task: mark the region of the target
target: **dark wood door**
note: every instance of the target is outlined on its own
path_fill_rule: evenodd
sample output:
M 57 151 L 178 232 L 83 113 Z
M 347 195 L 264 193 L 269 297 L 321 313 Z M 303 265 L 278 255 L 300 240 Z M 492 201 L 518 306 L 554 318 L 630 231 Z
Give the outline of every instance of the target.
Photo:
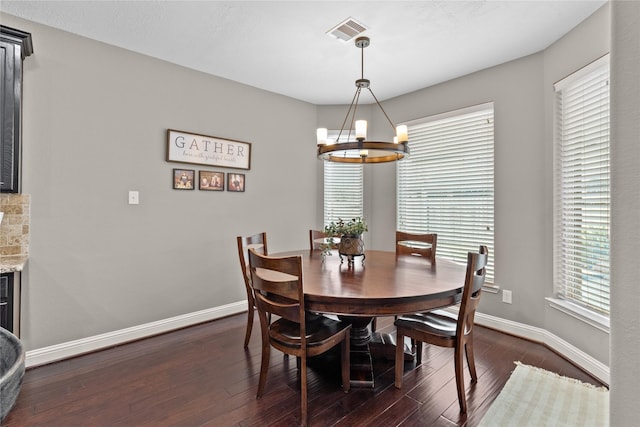
M 20 193 L 21 117 L 22 77 L 22 60 L 33 51 L 30 34 L 0 25 L 0 120 L 2 120 L 2 128 L 0 134 L 0 192 Z
M 0 275 L 0 327 L 13 332 L 13 290 L 13 273 L 4 273 Z

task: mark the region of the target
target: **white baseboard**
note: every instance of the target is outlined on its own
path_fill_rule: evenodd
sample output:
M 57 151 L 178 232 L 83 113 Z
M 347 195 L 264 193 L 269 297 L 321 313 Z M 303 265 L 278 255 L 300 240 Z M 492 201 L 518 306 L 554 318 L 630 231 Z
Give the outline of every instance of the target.
M 247 300 L 230 304 L 124 329 L 82 339 L 59 344 L 26 352 L 26 367 L 34 367 L 135 340 L 231 315 L 246 311 Z M 475 318 L 477 324 L 488 327 L 546 345 L 571 361 L 604 383 L 609 385 L 609 367 L 603 364 L 574 346 L 543 329 L 503 319 L 477 312 Z
M 544 329 L 534 327 L 484 314 L 477 312 L 475 316 L 475 323 L 513 335 L 544 344 L 586 371 L 605 384 L 609 385 L 610 373 L 609 367 L 590 356 L 579 349 Z
M 239 313 L 247 309 L 247 300 L 203 310 L 153 322 L 128 328 L 55 345 L 38 349 L 27 351 L 25 363 L 27 368 L 45 364 L 91 352 L 158 334 Z

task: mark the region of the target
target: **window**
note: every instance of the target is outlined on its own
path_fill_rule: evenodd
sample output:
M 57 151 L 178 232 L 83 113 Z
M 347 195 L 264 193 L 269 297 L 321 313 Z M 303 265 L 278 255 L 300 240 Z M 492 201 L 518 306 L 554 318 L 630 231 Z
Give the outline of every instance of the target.
M 397 218 L 397 227 L 400 231 L 438 234 L 437 256 L 463 263 L 467 262 L 468 251 L 477 251 L 480 245 L 488 246 L 490 254 L 486 280 L 491 284 L 494 280 L 494 142 L 493 102 L 415 121 L 408 124 L 411 154 L 409 158 L 398 163 Z
M 560 81 L 556 85 L 554 203 L 554 284 L 556 296 L 604 316 L 609 316 L 610 254 L 609 231 L 610 213 L 609 67 L 608 55 Z
M 342 163 L 324 162 L 324 226 L 340 218 L 346 219 L 358 217 L 363 217 L 363 166 L 360 164 L 348 164 Z M 329 139 L 337 139 L 339 132 L 333 131 L 329 131 Z

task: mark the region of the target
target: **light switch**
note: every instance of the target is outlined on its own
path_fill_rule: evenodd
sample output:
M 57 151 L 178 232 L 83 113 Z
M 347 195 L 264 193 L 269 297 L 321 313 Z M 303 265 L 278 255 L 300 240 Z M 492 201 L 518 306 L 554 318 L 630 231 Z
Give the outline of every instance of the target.
M 503 290 L 502 293 L 502 302 L 509 304 L 512 304 L 512 291 L 510 290 Z
M 137 191 L 129 191 L 128 196 L 128 203 L 131 205 L 138 205 L 139 203 L 139 192 Z

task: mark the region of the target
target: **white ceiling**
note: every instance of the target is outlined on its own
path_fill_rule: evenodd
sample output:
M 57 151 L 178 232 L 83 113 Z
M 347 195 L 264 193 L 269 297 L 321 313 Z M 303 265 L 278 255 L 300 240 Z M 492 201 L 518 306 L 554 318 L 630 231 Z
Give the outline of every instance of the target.
M 344 43 L 324 34 L 346 18 L 354 18 L 370 28 L 362 34 L 371 37 L 371 45 L 364 50 L 364 77 L 371 79 L 371 87 L 380 101 L 534 53 L 547 47 L 605 4 L 607 0 L 459 1 L 129 1 L 23 1 L 1 0 L 0 11 L 201 71 L 316 104 L 348 104 L 353 96 L 355 79 L 360 78 L 360 52 L 352 42 Z M 34 49 L 37 56 L 39 41 L 34 39 Z M 363 95 L 362 102 L 372 102 Z

